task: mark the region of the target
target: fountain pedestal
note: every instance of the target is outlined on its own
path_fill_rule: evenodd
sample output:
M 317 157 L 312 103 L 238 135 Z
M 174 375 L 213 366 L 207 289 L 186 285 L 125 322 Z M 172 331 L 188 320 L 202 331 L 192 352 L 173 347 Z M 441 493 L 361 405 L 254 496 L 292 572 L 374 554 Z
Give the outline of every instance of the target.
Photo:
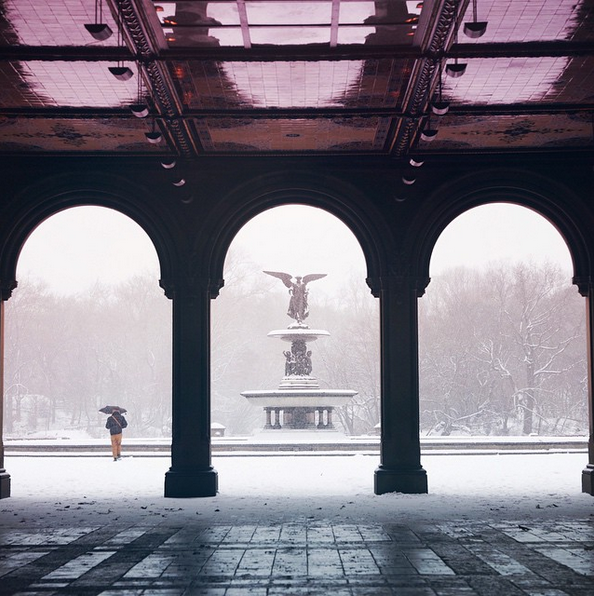
M 264 430 L 278 430 L 283 429 L 300 430 L 304 429 L 317 430 L 334 430 L 333 411 L 335 407 L 345 405 L 358 393 L 352 390 L 332 389 L 322 389 L 315 377 L 311 376 L 312 367 L 311 354 L 307 344 L 320 338 L 331 335 L 327 331 L 311 329 L 303 323 L 295 323 L 285 330 L 271 331 L 267 336 L 280 339 L 291 344 L 291 350 L 284 351 L 285 361 L 285 374 L 277 389 L 245 391 L 241 393 L 249 402 L 263 408 L 266 416 Z

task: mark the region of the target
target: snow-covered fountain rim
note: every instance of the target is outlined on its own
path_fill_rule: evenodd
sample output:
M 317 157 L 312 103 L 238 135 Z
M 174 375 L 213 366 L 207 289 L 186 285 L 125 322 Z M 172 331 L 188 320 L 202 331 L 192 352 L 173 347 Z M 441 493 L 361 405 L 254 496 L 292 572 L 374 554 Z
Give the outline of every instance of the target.
M 328 331 L 319 329 L 297 328 L 292 329 L 288 328 L 289 329 L 282 329 L 270 331 L 267 335 L 270 337 L 277 337 L 285 341 L 291 342 L 297 340 L 306 340 L 313 341 L 320 337 L 326 337 L 331 335 Z

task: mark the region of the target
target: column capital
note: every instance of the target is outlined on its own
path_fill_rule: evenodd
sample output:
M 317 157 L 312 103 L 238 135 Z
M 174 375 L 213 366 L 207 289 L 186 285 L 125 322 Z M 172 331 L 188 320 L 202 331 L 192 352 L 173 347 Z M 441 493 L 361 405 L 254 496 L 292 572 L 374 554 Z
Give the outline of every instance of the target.
M 594 288 L 594 280 L 589 276 L 585 277 L 581 276 L 574 276 L 572 279 L 572 283 L 577 286 L 578 290 L 581 296 L 587 297 Z
M 383 275 L 366 279 L 366 283 L 370 287 L 372 295 L 378 299 L 383 292 L 390 292 L 401 293 L 409 290 L 413 290 L 417 298 L 422 297 L 430 281 L 430 277 L 424 277 L 391 273 L 386 274 L 388 275 Z
M 1 300 L 6 301 L 11 297 L 13 291 L 18 285 L 16 280 L 0 280 L 0 294 Z
M 211 299 L 216 298 L 224 284 L 224 279 L 219 279 L 213 280 L 209 278 L 187 277 L 188 278 L 161 279 L 159 282 L 160 287 L 163 288 L 166 298 L 173 299 L 180 296 L 192 297 L 193 296 L 201 296 L 206 292 Z

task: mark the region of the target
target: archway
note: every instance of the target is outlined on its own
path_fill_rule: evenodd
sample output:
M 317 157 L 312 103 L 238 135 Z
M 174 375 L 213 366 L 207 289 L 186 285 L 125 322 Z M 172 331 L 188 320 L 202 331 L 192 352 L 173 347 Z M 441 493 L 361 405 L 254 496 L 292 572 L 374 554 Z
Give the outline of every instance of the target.
M 253 218 L 236 234 L 225 261 L 225 285 L 212 307 L 212 401 L 213 421 L 224 424 L 229 434 L 261 434 L 265 421 L 263 409 L 251 405 L 239 394 L 247 389 L 275 389 L 283 377 L 285 366 L 283 345 L 266 337 L 269 331 L 288 327 L 292 320 L 286 316 L 288 291 L 280 281 L 264 274 L 264 270 L 288 273 L 293 276 L 320 273 L 328 276 L 308 286 L 311 316 L 306 321 L 316 328 L 328 328 L 330 335 L 313 344 L 313 373 L 323 388 L 350 386 L 359 393 L 348 406 L 336 410 L 333 424 L 346 434 L 370 432 L 379 421 L 379 369 L 377 304 L 365 282 L 366 266 L 361 248 L 351 230 L 337 218 L 322 209 L 294 204 L 267 209 Z M 366 369 L 370 373 L 365 379 L 356 377 L 356 368 L 349 361 L 364 353 L 371 362 Z M 328 433 L 313 432 L 314 440 L 330 440 Z M 366 337 L 353 331 L 355 327 L 367 331 Z M 366 340 L 374 347 L 367 350 L 360 344 Z M 352 340 L 356 334 L 360 342 L 355 347 Z M 366 316 L 375 321 L 368 325 Z
M 96 206 L 79 206 L 60 211 L 46 219 L 31 233 L 20 252 L 17 269 L 19 285 L 6 305 L 5 382 L 5 413 L 6 431 L 9 438 L 39 436 L 68 438 L 73 444 L 81 440 L 102 442 L 109 457 L 104 418 L 97 409 L 116 400 L 129 410 L 131 424 L 127 433 L 128 437 L 170 436 L 171 345 L 162 339 L 170 337 L 170 304 L 159 287 L 159 264 L 153 243 L 139 225 L 115 210 Z
M 566 434 L 586 435 L 588 427 L 585 340 L 585 325 L 582 299 L 571 282 L 572 262 L 567 245 L 555 227 L 536 212 L 518 205 L 494 203 L 470 209 L 458 217 L 444 230 L 434 248 L 431 261 L 432 281 L 420 303 L 421 434 L 501 436 L 557 435 Z

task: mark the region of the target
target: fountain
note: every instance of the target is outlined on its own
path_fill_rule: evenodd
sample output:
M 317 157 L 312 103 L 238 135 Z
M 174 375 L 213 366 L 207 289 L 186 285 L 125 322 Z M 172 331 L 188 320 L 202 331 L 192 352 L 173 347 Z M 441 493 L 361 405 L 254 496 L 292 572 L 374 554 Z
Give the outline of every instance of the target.
M 291 344 L 290 349 L 283 352 L 285 359 L 285 373 L 277 389 L 245 391 L 241 393 L 250 403 L 262 407 L 266 416 L 264 430 L 278 430 L 283 429 L 300 430 L 304 429 L 335 430 L 332 416 L 334 407 L 345 405 L 358 393 L 356 391 L 339 389 L 322 389 L 317 379 L 312 376 L 312 353 L 307 344 L 330 335 L 328 331 L 310 328 L 304 321 L 309 316 L 307 283 L 323 278 L 327 274 L 312 274 L 293 278 L 290 274 L 277 272 L 263 271 L 267 274 L 279 278 L 289 288 L 290 300 L 287 314 L 295 321 L 285 329 L 272 331 L 267 335 Z

